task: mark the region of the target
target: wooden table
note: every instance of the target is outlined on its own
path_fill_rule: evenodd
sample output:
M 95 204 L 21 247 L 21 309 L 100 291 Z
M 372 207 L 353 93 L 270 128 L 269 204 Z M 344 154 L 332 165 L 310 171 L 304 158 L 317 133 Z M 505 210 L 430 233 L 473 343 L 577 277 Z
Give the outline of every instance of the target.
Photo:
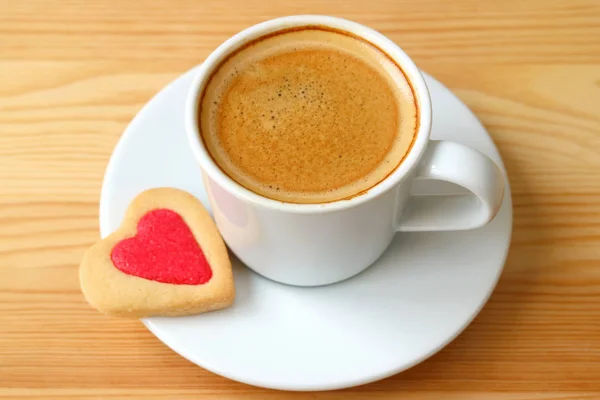
M 285 397 L 306 399 L 600 399 L 600 2 L 589 0 L 489 0 L 366 0 L 98 1 L 0 0 L 0 398 L 5 399 L 197 399 L 271 399 Z M 98 202 L 103 173 L 112 150 L 128 122 L 151 96 L 178 75 L 202 61 L 218 44 L 241 29 L 270 17 L 314 12 L 346 17 L 378 29 L 402 46 L 419 66 L 446 84 L 475 111 L 497 142 L 510 175 L 514 205 L 514 235 L 508 262 L 494 295 L 470 327 L 447 348 L 411 370 L 377 383 L 343 391 L 313 394 L 293 394 L 264 390 L 233 382 L 197 367 L 166 348 L 138 322 L 104 317 L 87 306 L 79 290 L 77 268 L 84 250 L 98 238 Z

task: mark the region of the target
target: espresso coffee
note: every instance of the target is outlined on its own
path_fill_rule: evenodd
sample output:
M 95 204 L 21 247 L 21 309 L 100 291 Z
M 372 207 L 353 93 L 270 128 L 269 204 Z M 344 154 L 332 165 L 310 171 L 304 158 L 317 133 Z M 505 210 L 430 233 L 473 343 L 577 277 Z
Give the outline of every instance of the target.
M 220 168 L 235 181 L 253 192 L 272 199 L 294 203 L 324 203 L 352 197 L 369 190 L 396 169 L 410 149 L 418 128 L 418 107 L 412 87 L 400 68 L 383 52 L 363 39 L 321 27 L 307 27 L 279 32 L 257 39 L 233 53 L 221 63 L 210 77 L 198 105 L 201 136 L 211 156 Z

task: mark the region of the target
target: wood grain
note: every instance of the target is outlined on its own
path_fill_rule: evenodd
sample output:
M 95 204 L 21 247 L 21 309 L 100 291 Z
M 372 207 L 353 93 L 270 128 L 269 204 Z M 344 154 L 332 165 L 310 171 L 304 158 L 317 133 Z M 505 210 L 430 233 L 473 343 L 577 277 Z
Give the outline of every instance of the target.
M 0 399 L 156 399 L 160 398 L 269 399 L 491 399 L 552 400 L 600 398 L 600 2 L 577 0 L 484 1 L 478 0 L 327 0 L 266 1 L 262 0 L 86 1 L 0 0 Z M 505 160 L 513 190 L 515 219 L 513 241 L 506 268 L 492 298 L 471 326 L 443 351 L 405 373 L 362 387 L 330 393 L 283 393 L 259 389 L 227 380 L 189 363 L 166 348 L 138 322 L 106 318 L 87 307 L 78 287 L 77 266 L 85 249 L 98 238 L 98 199 L 104 169 L 113 148 L 128 122 L 149 98 L 172 79 L 203 60 L 222 41 L 247 26 L 272 17 L 300 13 L 327 14 L 349 18 L 376 28 L 401 45 L 421 67 L 453 89 L 476 113 L 493 136 Z

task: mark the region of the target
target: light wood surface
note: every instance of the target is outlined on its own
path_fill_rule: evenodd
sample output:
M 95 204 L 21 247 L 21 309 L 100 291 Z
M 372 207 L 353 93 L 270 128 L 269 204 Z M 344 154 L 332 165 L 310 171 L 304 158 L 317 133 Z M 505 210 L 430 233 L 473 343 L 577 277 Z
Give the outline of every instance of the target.
M 328 0 L 136 1 L 82 0 L 78 1 L 0 0 L 0 398 L 5 399 L 240 399 L 436 399 L 600 399 L 600 2 L 591 0 L 453 0 Z M 93 311 L 85 302 L 78 287 L 77 267 L 85 249 L 98 239 L 98 201 L 104 168 L 116 143 L 128 122 L 150 97 L 178 75 L 200 62 L 221 42 L 243 28 L 272 17 L 300 13 L 327 14 L 346 17 L 376 28 L 401 45 L 419 66 L 446 84 L 475 111 L 497 143 L 507 166 L 514 196 L 514 235 L 507 265 L 494 295 L 470 327 L 443 351 L 410 370 L 377 383 L 343 391 L 313 394 L 268 391 L 233 382 L 199 368 L 168 350 L 138 322 L 107 318 Z

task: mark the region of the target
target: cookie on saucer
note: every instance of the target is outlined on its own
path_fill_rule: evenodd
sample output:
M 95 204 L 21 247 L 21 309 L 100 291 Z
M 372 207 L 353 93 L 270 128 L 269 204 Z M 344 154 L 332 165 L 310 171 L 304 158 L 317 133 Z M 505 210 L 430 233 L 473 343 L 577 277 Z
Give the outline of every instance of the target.
M 173 188 L 158 188 L 148 190 L 138 195 L 129 206 L 122 224 L 115 232 L 93 245 L 86 253 L 80 265 L 80 282 L 82 291 L 89 303 L 98 310 L 109 315 L 124 317 L 179 316 L 197 314 L 225 308 L 233 303 L 235 292 L 231 265 L 226 247 L 210 215 L 199 201 L 189 193 Z

